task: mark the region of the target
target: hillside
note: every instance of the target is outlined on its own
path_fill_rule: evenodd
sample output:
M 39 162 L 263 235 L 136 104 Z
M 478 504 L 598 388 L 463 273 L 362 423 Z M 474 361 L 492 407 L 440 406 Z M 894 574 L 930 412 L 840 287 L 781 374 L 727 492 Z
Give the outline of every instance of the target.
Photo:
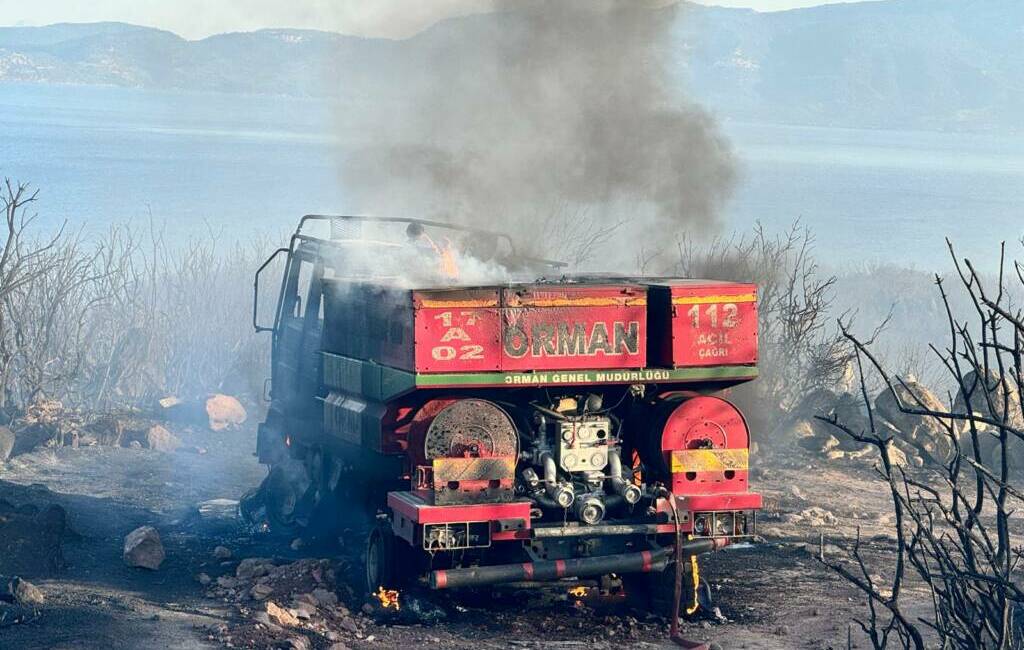
M 1016 128 L 1024 108 L 1024 50 L 1018 46 L 1024 29 L 1024 4 L 1011 0 L 885 0 L 770 13 L 698 6 L 660 10 L 676 25 L 674 41 L 660 55 L 670 61 L 690 95 L 725 116 L 741 119 L 828 125 L 982 129 Z M 514 33 L 515 15 L 494 14 L 447 20 L 406 41 L 360 38 L 316 31 L 276 30 L 221 35 L 190 42 L 168 32 L 118 23 L 0 28 L 0 81 L 113 85 L 146 88 L 333 97 L 349 100 L 401 97 L 412 85 L 429 83 L 431 66 L 461 56 L 468 45 L 486 49 L 493 40 Z

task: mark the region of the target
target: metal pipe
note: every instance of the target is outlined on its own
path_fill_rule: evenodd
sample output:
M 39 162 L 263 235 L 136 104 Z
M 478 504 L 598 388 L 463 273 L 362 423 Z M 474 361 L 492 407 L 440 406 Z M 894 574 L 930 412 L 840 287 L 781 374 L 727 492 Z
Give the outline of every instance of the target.
M 614 494 L 621 496 L 628 504 L 633 505 L 640 501 L 643 493 L 639 487 L 625 479 L 624 471 L 621 459 L 621 450 L 617 447 L 609 450 L 608 456 L 609 462 L 609 475 L 608 484 Z
M 613 573 L 634 573 L 663 571 L 670 562 L 670 558 L 675 552 L 674 546 L 632 553 L 549 561 L 464 568 L 432 571 L 429 575 L 429 584 L 432 589 L 440 589 L 466 587 L 525 581 L 548 581 L 568 577 L 589 577 Z M 682 553 L 687 556 L 702 554 L 725 546 L 728 542 L 723 539 L 700 539 L 683 541 L 681 545 Z
M 553 457 L 550 452 L 544 452 L 541 456 L 544 477 L 543 478 L 547 494 L 560 508 L 565 509 L 570 507 L 575 499 L 574 489 L 571 483 L 559 483 L 557 479 L 557 466 Z
M 658 524 L 599 524 L 594 526 L 551 526 L 535 525 L 531 530 L 531 536 L 537 539 L 552 538 L 622 536 L 623 535 L 652 535 L 658 533 Z

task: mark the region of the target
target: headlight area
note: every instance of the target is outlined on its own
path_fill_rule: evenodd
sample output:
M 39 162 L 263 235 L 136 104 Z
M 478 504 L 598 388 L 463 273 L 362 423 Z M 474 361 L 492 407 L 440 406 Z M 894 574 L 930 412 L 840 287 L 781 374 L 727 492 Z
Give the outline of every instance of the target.
M 694 514 L 693 519 L 692 533 L 694 537 L 726 537 L 733 538 L 754 536 L 755 530 L 756 510 L 741 511 L 698 512 Z

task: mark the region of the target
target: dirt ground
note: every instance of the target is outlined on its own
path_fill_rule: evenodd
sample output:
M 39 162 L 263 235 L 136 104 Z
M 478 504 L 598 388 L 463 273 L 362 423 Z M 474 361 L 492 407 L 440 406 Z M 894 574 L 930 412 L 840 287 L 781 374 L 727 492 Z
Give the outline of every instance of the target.
M 250 428 L 204 435 L 205 454 L 121 448 L 43 449 L 0 465 L 0 498 L 15 504 L 56 502 L 65 508 L 73 535 L 64 546 L 65 567 L 56 574 L 25 576 L 42 589 L 47 601 L 33 620 L 0 628 L 0 648 L 64 650 L 83 649 L 278 647 L 249 633 L 254 605 L 223 597 L 196 582 L 196 575 L 232 576 L 239 557 L 265 557 L 282 566 L 305 557 L 326 557 L 338 567 L 340 583 L 356 549 L 331 550 L 333 557 L 316 548 L 292 549 L 288 540 L 253 534 L 235 516 L 200 516 L 196 505 L 210 499 L 235 499 L 262 479 L 264 472 L 253 456 L 255 435 Z M 704 559 L 701 569 L 725 620 L 689 622 L 684 630 L 689 638 L 714 641 L 720 648 L 845 648 L 851 620 L 864 612 L 864 598 L 816 561 L 820 533 L 825 535 L 825 553 L 836 558 L 850 546 L 858 528 L 872 559 L 885 565 L 891 544 L 892 517 L 885 491 L 872 474 L 867 461 L 807 461 L 788 453 L 758 459 L 752 486 L 766 496 L 766 509 L 758 521 L 764 542 L 738 545 Z M 636 611 L 624 599 L 568 596 L 569 583 L 529 591 L 505 588 L 454 596 L 429 596 L 447 619 L 435 625 L 380 622 L 340 596 L 353 613 L 342 635 L 305 634 L 311 648 L 383 648 L 425 645 L 458 648 L 557 647 L 618 647 L 626 638 L 633 647 L 670 648 L 665 621 Z M 168 557 L 158 572 L 127 568 L 121 558 L 124 534 L 143 524 L 159 529 Z M 233 551 L 232 561 L 217 560 L 212 551 L 221 545 Z M 870 647 L 855 630 L 852 647 Z M 916 600 L 926 607 L 924 593 Z

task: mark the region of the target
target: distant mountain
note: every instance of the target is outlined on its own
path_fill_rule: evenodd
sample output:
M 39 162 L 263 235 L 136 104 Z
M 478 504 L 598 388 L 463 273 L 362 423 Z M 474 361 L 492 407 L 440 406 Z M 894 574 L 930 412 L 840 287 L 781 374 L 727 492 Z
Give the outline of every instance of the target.
M 886 0 L 768 13 L 692 5 L 681 12 L 664 8 L 666 20 L 677 20 L 676 39 L 661 55 L 670 59 L 689 95 L 723 115 L 739 119 L 831 125 L 956 129 L 1020 129 L 1024 110 L 1024 3 L 1017 0 Z M 430 84 L 430 66 L 447 43 L 478 43 L 481 48 L 496 34 L 506 33 L 513 14 L 490 14 L 447 20 L 408 40 L 367 39 L 317 31 L 275 30 L 220 35 L 189 42 L 169 32 L 117 23 L 0 28 L 0 81 L 112 85 L 151 88 L 343 98 L 349 100 L 399 97 L 417 84 Z

